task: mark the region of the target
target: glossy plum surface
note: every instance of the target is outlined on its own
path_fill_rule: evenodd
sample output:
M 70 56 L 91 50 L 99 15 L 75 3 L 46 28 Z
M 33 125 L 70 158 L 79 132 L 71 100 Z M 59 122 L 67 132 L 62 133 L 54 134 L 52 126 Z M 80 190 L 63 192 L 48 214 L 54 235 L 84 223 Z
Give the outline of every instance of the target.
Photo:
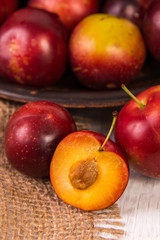
M 10 118 L 6 127 L 5 147 L 8 160 L 16 169 L 25 174 L 35 177 L 44 177 L 49 175 L 49 168 L 51 159 L 55 149 L 58 143 L 68 134 L 76 130 L 76 126 L 73 119 L 67 110 L 56 104 L 52 102 L 44 101 L 36 101 L 24 105 L 17 110 Z
M 65 69 L 66 63 L 66 31 L 58 16 L 43 10 L 31 8 L 23 8 L 14 12 L 5 22 L 2 26 L 0 30 L 0 76 L 4 78 L 4 80 L 8 80 L 22 84 L 27 85 L 39 87 L 46 86 L 55 83 L 62 75 Z
M 137 97 L 145 106 L 144 108 L 140 108 L 138 104 L 133 100 L 132 100 L 122 108 L 117 119 L 115 127 L 115 138 L 116 142 L 124 151 L 132 167 L 137 171 L 147 176 L 151 177 L 160 178 L 160 86 L 157 86 L 150 88 L 138 95 Z
M 137 76 L 143 65 L 145 60 L 146 52 L 145 44 L 141 33 L 138 27 L 127 19 L 122 19 L 107 14 L 99 13 L 97 14 L 92 14 L 81 21 L 74 29 L 71 34 L 69 42 L 69 57 L 72 69 L 76 76 L 85 86 L 96 89 L 102 89 L 119 87 L 123 83 L 128 83 L 133 80 L 135 76 Z
M 160 1 L 156 0 L 154 0 L 149 6 L 144 17 L 142 28 L 144 37 L 147 47 L 151 54 L 156 60 L 160 61 Z
M 106 0 L 102 8 L 102 12 L 113 15 L 119 17 L 125 18 L 133 22 L 134 23 L 139 27 L 141 26 L 141 24 L 143 17 L 145 9 L 143 5 L 137 0 Z
M 51 12 L 57 13 L 69 32 L 71 32 L 77 23 L 85 17 L 91 14 L 98 12 L 99 8 L 99 0 L 73 0 L 29 0 L 28 5 L 28 6 L 33 7 L 41 8 Z

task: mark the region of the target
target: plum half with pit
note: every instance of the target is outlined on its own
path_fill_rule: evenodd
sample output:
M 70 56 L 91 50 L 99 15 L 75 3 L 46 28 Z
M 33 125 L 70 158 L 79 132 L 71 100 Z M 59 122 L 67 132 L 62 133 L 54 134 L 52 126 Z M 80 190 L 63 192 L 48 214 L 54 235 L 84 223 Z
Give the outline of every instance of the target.
M 128 164 L 122 152 L 119 148 L 113 141 L 109 139 L 110 134 L 114 126 L 116 118 L 115 112 L 114 114 L 113 122 L 107 137 L 99 133 L 91 131 L 80 131 L 74 132 L 65 137 L 58 145 L 53 156 L 50 167 L 50 179 L 53 187 L 58 196 L 65 202 L 73 206 L 86 211 L 92 211 L 106 208 L 114 204 L 120 197 L 123 193 L 128 183 L 129 173 Z
M 59 105 L 49 101 L 34 101 L 36 102 L 31 102 L 24 105 L 15 111 L 9 120 L 6 127 L 5 144 L 6 155 L 9 161 L 16 169 L 25 174 L 34 177 L 47 177 L 49 173 L 50 162 L 55 149 L 58 144 L 65 136 L 74 131 L 76 131 L 76 125 L 70 113 L 66 109 Z

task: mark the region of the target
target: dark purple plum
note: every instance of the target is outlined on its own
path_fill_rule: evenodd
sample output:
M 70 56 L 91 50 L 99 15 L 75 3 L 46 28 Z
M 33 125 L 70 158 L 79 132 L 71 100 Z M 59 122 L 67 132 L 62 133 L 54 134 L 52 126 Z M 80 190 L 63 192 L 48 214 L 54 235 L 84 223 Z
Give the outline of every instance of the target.
M 160 1 L 156 0 L 154 0 L 149 6 L 145 14 L 142 26 L 143 34 L 147 47 L 152 56 L 157 60 L 160 61 Z
M 76 126 L 74 121 L 72 117 L 68 111 L 64 108 L 52 102 L 48 101 L 35 101 L 24 105 L 14 112 L 7 124 L 6 128 L 5 145 L 6 155 L 9 161 L 16 169 L 25 174 L 34 177 L 45 177 L 49 175 L 49 171 L 50 163 L 53 154 L 58 144 L 65 136 L 74 131 L 76 131 Z
M 150 0 L 145 1 L 143 0 L 107 0 L 104 3 L 103 7 L 102 5 L 102 12 L 105 13 L 113 15 L 119 17 L 125 18 L 131 21 L 137 25 L 139 27 L 141 27 L 142 21 L 144 15 L 145 9 L 146 9 L 148 4 L 147 4 Z

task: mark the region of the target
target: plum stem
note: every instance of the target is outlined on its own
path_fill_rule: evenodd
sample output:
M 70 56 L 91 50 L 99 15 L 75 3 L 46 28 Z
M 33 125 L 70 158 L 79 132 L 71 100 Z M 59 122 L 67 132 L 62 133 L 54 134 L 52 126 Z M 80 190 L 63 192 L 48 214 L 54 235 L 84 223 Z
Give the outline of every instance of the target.
M 140 108 L 144 108 L 146 106 L 134 96 L 124 84 L 122 84 L 121 87 L 129 96 L 137 102 Z
M 104 150 L 104 146 L 105 146 L 108 140 L 109 139 L 115 125 L 118 114 L 117 110 L 116 112 L 115 110 L 112 114 L 113 118 L 113 120 L 109 131 L 102 145 L 100 146 L 99 151 L 103 151 Z

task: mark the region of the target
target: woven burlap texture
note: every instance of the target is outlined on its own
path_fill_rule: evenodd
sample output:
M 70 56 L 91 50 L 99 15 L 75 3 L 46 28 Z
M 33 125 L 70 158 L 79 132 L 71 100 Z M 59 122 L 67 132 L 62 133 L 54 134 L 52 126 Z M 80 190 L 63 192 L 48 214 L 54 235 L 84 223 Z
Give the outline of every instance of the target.
M 6 124 L 11 114 L 22 104 L 0 99 L 0 240 L 46 240 L 80 240 L 103 239 L 119 239 L 124 234 L 123 225 L 117 204 L 105 210 L 96 212 L 85 212 L 71 206 L 61 201 L 54 192 L 49 179 L 37 179 L 26 176 L 20 173 L 12 167 L 6 159 L 4 146 L 5 130 Z M 77 122 L 78 126 L 83 127 L 83 123 Z

